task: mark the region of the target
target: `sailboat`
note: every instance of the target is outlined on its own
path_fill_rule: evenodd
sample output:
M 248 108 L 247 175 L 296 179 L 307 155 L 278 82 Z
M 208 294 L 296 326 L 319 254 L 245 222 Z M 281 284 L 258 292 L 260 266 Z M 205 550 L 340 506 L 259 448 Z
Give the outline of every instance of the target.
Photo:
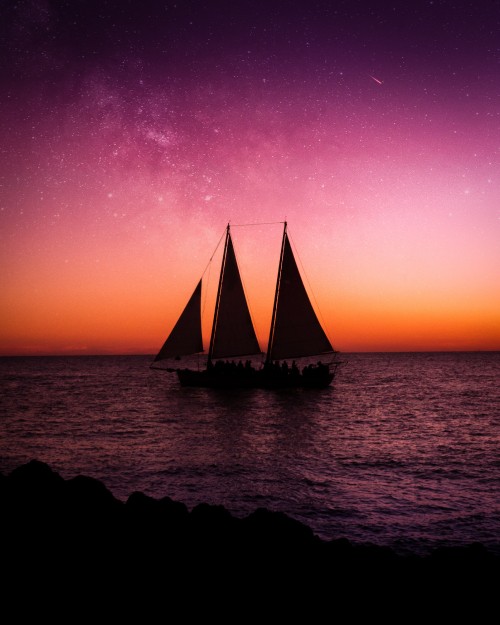
M 176 372 L 181 386 L 225 388 L 250 388 L 327 387 L 332 382 L 339 363 L 334 350 L 314 310 L 304 285 L 290 243 L 285 220 L 267 351 L 260 367 L 255 367 L 249 357 L 263 354 L 256 336 L 235 255 L 229 223 L 226 228 L 224 248 L 206 365 L 202 368 L 168 367 L 167 371 Z M 198 283 L 178 320 L 152 363 L 152 368 L 161 368 L 154 363 L 174 359 L 179 362 L 180 357 L 203 353 L 201 310 L 202 278 Z M 301 368 L 297 365 L 296 360 L 314 356 L 320 359 Z

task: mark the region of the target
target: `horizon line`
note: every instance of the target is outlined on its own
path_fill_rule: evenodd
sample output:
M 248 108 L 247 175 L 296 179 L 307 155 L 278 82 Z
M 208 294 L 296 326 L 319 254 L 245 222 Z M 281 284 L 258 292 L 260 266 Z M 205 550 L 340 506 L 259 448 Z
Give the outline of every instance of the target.
M 89 352 L 90 353 L 80 352 L 69 353 L 61 352 L 48 352 L 46 353 L 10 353 L 0 354 L 0 358 L 14 358 L 59 357 L 149 357 L 154 358 L 157 352 L 103 352 L 99 353 Z M 340 354 L 409 354 L 432 353 L 495 353 L 500 352 L 500 347 L 489 349 L 412 349 L 390 350 L 362 350 L 344 351 L 334 350 Z M 235 357 L 221 360 L 240 360 L 246 357 Z M 208 356 L 203 352 L 199 352 L 199 357 Z M 192 354 L 184 357 L 195 358 L 197 354 Z M 258 355 L 248 355 L 247 357 L 255 357 Z M 282 360 L 290 360 L 290 358 L 279 359 Z M 306 358 L 312 358 L 311 355 Z

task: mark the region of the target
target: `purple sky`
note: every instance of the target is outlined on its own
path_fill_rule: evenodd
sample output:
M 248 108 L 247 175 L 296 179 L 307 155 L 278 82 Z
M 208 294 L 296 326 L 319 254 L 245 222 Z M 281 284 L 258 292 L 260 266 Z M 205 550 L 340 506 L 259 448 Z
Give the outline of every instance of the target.
M 314 2 L 197 2 L 39 1 L 3 2 L 0 8 L 0 204 L 2 291 L 0 353 L 29 353 L 154 351 L 161 343 L 200 276 L 227 221 L 280 221 L 286 217 L 314 289 L 330 339 L 339 349 L 500 349 L 500 62 L 500 6 L 498 2 Z M 244 278 L 259 337 L 265 337 L 280 233 L 269 244 L 234 238 L 242 268 L 262 262 L 270 282 L 259 284 L 251 270 Z

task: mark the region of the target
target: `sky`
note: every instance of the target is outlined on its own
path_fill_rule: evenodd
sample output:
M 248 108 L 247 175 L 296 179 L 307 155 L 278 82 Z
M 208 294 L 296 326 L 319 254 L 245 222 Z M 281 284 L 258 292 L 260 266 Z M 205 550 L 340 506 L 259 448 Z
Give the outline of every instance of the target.
M 308 290 L 333 346 L 344 351 L 500 350 L 500 4 L 495 1 L 279 1 L 25 0 L 0 3 L 0 354 L 154 354 L 159 350 L 204 271 L 209 286 L 204 290 L 204 331 L 209 333 L 209 292 L 217 280 L 217 254 L 206 268 L 228 221 L 258 338 L 265 349 L 281 242 L 284 219 Z M 242 228 L 246 223 L 269 224 Z

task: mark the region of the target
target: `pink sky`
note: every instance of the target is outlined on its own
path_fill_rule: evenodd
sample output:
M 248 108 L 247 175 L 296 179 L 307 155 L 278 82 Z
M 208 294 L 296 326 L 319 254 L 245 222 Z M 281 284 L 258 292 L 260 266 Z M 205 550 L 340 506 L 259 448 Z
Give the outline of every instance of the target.
M 2 184 L 0 198 L 2 291 L 0 354 L 83 353 L 154 353 L 159 349 L 201 275 L 228 221 L 237 223 L 286 221 L 330 340 L 341 351 L 462 350 L 500 349 L 500 170 L 498 120 L 499 80 L 485 45 L 472 54 L 419 55 L 405 46 L 403 29 L 398 47 L 389 56 L 384 43 L 354 55 L 326 54 L 325 35 L 299 37 L 304 55 L 279 48 L 265 51 L 246 42 L 200 67 L 152 64 L 155 49 L 103 49 L 94 63 L 77 62 L 76 43 L 70 60 L 79 70 L 74 73 L 47 44 L 44 68 L 23 80 L 5 71 L 0 132 Z M 280 225 L 233 230 L 235 247 L 259 339 L 266 340 L 281 237 Z M 32 29 L 41 21 L 57 31 L 58 21 L 50 13 L 31 16 Z M 10 54 L 22 64 L 19 44 Z M 439 52 L 437 28 L 430 40 Z M 452 50 L 451 34 L 441 49 Z M 214 261 L 211 281 L 219 270 Z M 350 52 L 360 43 L 352 38 Z

